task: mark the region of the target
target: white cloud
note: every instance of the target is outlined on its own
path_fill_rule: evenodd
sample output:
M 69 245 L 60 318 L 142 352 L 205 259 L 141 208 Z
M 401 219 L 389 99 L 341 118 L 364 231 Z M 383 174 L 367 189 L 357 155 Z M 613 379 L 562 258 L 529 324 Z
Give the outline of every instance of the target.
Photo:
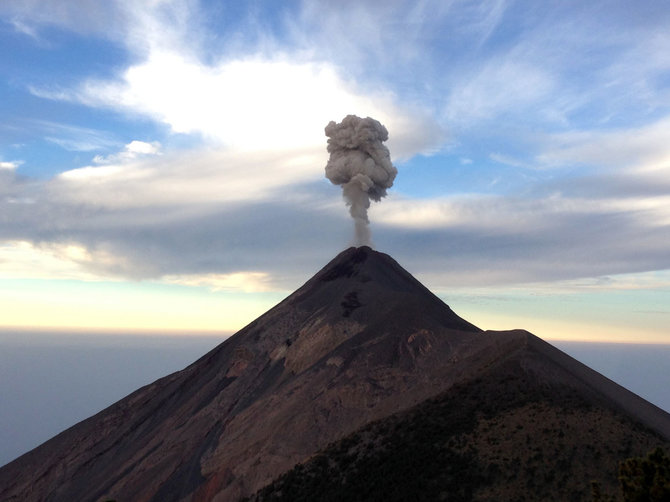
M 95 260 L 102 259 L 111 260 L 111 257 L 99 254 L 95 255 L 76 243 L 60 244 L 55 243 L 39 245 L 23 240 L 12 240 L 0 242 L 0 279 L 45 279 L 95 281 L 101 277 L 86 267 Z
M 125 146 L 125 151 L 130 155 L 146 155 L 155 154 L 159 153 L 160 149 L 160 143 L 156 142 L 149 143 L 136 140 L 134 140 Z
M 5 170 L 14 170 L 23 163 L 20 161 L 0 161 L 0 169 Z
M 371 85 L 356 81 L 339 66 L 321 58 L 318 50 L 305 51 L 287 41 L 271 41 L 272 50 L 264 50 L 263 45 L 240 48 L 232 46 L 217 53 L 208 53 L 202 46 L 204 15 L 197 3 L 166 0 L 152 3 L 122 2 L 115 9 L 122 14 L 123 36 L 117 36 L 134 56 L 132 64 L 111 80 L 90 79 L 73 88 L 31 86 L 34 95 L 48 99 L 80 102 L 90 106 L 109 108 L 127 114 L 144 116 L 168 126 L 176 133 L 200 135 L 237 151 L 277 150 L 324 146 L 324 126 L 331 120 L 340 120 L 347 115 L 371 116 L 382 122 L 391 132 L 389 147 L 396 158 L 407 158 L 417 154 L 434 152 L 444 144 L 447 135 L 429 111 L 399 98 L 383 85 Z M 51 134 L 51 140 L 69 149 L 90 149 L 90 142 L 76 142 Z M 75 14 L 69 8 L 54 12 L 54 22 L 72 26 Z M 19 9 L 42 20 L 34 5 Z M 94 10 L 87 4 L 84 8 L 93 15 Z M 315 48 L 313 41 L 307 44 Z
M 393 95 L 386 91 L 365 93 L 357 89 L 355 84 L 342 78 L 334 66 L 321 62 L 298 62 L 280 58 L 271 59 L 255 58 L 227 61 L 214 66 L 205 65 L 181 53 L 159 50 L 150 53 L 147 60 L 127 69 L 118 81 L 88 81 L 69 95 L 67 99 L 79 100 L 89 105 L 113 108 L 125 112 L 142 114 L 170 126 L 175 133 L 198 134 L 240 151 L 277 150 L 319 146 L 324 144 L 323 128 L 331 120 L 339 120 L 351 113 L 361 116 L 371 116 L 385 124 L 391 133 L 389 146 L 396 157 L 408 157 L 418 153 L 433 151 L 444 143 L 444 131 L 423 111 L 399 105 Z
M 239 291 L 247 293 L 277 291 L 277 286 L 272 283 L 270 275 L 266 272 L 250 271 L 241 271 L 227 274 L 184 274 L 163 276 L 160 281 L 170 284 L 174 284 L 197 287 L 204 287 L 214 291 Z
M 93 162 L 97 164 L 121 163 L 145 156 L 160 154 L 161 144 L 156 141 L 149 143 L 137 140 L 133 140 L 133 141 L 125 145 L 124 149 L 120 152 L 116 154 L 106 156 L 98 155 L 94 157 Z
M 216 150 L 196 150 L 176 152 L 158 157 L 152 156 L 116 159 L 116 162 L 99 166 L 88 166 L 61 173 L 48 185 L 53 197 L 58 200 L 115 208 L 120 208 L 175 205 L 190 205 L 194 207 L 205 205 L 259 201 L 292 193 L 291 185 L 322 179 L 326 160 L 325 148 L 278 152 L 248 152 L 244 153 Z

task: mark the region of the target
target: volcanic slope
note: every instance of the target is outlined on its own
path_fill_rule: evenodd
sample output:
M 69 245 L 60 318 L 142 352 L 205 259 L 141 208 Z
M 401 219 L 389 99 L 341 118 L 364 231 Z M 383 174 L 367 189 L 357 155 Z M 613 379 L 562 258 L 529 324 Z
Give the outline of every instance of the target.
M 609 381 L 603 394 L 598 388 L 599 375 L 589 375 L 590 370 L 565 360 L 567 356 L 528 333 L 527 345 L 497 362 L 476 378 L 458 383 L 445 392 L 404 411 L 370 423 L 324 449 L 307 461 L 299 464 L 248 499 L 254 502 L 283 501 L 299 502 L 372 501 L 386 502 L 423 501 L 592 501 L 591 483 L 597 481 L 602 492 L 610 495 L 619 493 L 618 468 L 620 462 L 630 457 L 642 457 L 659 446 L 670 452 L 670 440 L 642 424 L 610 398 L 630 396 Z M 631 404 L 632 411 L 641 403 Z M 661 418 L 665 412 L 655 410 Z
M 484 332 L 461 318 L 388 256 L 364 246 L 343 251 L 295 293 L 190 366 L 142 388 L 98 414 L 78 424 L 0 469 L 0 500 L 96 501 L 109 499 L 143 501 L 231 501 L 251 495 L 299 463 L 307 461 L 319 451 L 367 426 L 403 416 L 442 398 L 453 404 L 443 409 L 459 410 L 457 389 L 480 389 L 469 397 L 465 422 L 472 423 L 456 439 L 463 448 L 484 448 L 478 428 L 499 412 L 484 412 L 508 393 L 512 402 L 534 404 L 526 396 L 537 392 L 506 378 L 509 372 L 538 386 L 555 401 L 537 401 L 540 406 L 560 406 L 565 392 L 581 403 L 614 415 L 623 422 L 623 436 L 638 445 L 665 444 L 670 436 L 670 416 L 524 331 Z M 505 423 L 516 420 L 524 427 L 529 417 L 521 407 L 505 409 Z M 574 432 L 587 442 L 600 440 L 579 430 Z M 502 476 L 509 475 L 507 463 L 499 467 Z

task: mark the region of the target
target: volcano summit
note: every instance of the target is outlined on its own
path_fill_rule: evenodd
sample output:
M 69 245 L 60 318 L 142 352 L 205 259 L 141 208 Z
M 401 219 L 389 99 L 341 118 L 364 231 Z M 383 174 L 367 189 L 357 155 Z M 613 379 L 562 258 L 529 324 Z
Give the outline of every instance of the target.
M 460 500 L 508 500 L 520 496 L 543 499 L 549 490 L 555 500 L 588 500 L 590 479 L 600 479 L 606 489 L 616 485 L 616 463 L 627 456 L 644 454 L 654 446 L 670 447 L 670 416 L 526 331 L 483 331 L 460 317 L 387 255 L 364 246 L 343 251 L 297 291 L 187 368 L 149 384 L 94 416 L 78 424 L 0 469 L 0 501 L 232 501 L 244 498 L 298 500 L 300 493 L 323 497 L 344 485 L 357 486 L 359 500 L 394 500 L 398 481 L 419 499 L 452 494 Z M 424 467 L 426 454 L 436 471 Z M 374 466 L 386 466 L 385 477 Z M 403 472 L 405 480 L 390 479 Z M 425 452 L 419 460 L 411 452 Z

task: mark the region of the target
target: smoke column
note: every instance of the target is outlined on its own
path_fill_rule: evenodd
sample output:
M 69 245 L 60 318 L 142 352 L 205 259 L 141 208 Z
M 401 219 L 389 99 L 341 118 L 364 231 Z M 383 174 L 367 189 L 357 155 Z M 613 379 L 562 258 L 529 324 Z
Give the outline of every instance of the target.
M 397 170 L 391 163 L 389 151 L 382 143 L 388 139 L 388 131 L 380 122 L 369 117 L 362 119 L 354 115 L 347 115 L 340 123 L 330 122 L 325 128 L 325 133 L 328 138 L 327 149 L 330 155 L 325 171 L 326 176 L 333 184 L 342 186 L 343 196 L 355 222 L 356 246 L 371 245 L 371 238 L 369 226 L 368 211 L 370 200 L 379 201 L 386 195 L 386 190 L 393 185 Z

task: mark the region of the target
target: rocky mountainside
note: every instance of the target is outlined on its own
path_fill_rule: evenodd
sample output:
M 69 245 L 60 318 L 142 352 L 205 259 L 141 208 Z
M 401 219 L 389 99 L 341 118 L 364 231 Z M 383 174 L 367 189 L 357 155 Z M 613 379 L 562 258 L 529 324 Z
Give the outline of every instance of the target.
M 298 463 L 311 480 L 319 478 L 309 462 L 324 461 L 341 475 L 339 486 L 358 476 L 362 483 L 375 473 L 360 466 L 378 464 L 382 458 L 401 466 L 416 465 L 415 460 L 388 446 L 386 431 L 400 423 L 434 431 L 438 450 L 449 444 L 445 455 L 466 455 L 485 477 L 492 494 L 510 478 L 528 479 L 519 469 L 532 466 L 528 448 L 539 448 L 543 459 L 558 458 L 570 473 L 580 450 L 553 454 L 548 448 L 565 449 L 578 442 L 594 448 L 593 465 L 623 453 L 610 444 L 616 438 L 630 445 L 630 452 L 652 445 L 669 445 L 670 416 L 525 331 L 486 332 L 463 320 L 387 255 L 362 247 L 346 249 L 296 292 L 190 366 L 142 388 L 98 414 L 78 424 L 0 469 L 0 501 L 101 501 L 231 501 L 252 496 L 275 498 L 291 491 L 270 483 L 287 471 L 299 487 L 305 484 L 291 469 Z M 348 452 L 361 459 L 342 466 L 328 455 L 344 439 Z M 421 445 L 420 437 L 404 434 L 400 443 Z M 433 475 L 442 493 L 453 489 Z M 619 430 L 609 443 L 607 430 Z M 518 452 L 515 458 L 508 457 L 510 448 Z M 356 476 L 347 469 L 356 464 Z
M 618 463 L 630 457 L 641 457 L 660 445 L 670 452 L 670 441 L 642 424 L 611 400 L 631 396 L 610 382 L 604 394 L 598 387 L 599 376 L 566 360 L 566 356 L 528 333 L 526 345 L 496 362 L 478 377 L 460 382 L 444 392 L 409 409 L 370 423 L 322 450 L 307 461 L 299 464 L 248 499 L 255 501 L 363 501 L 400 502 L 408 500 L 493 501 L 592 501 L 591 482 L 597 480 L 603 493 L 619 493 Z M 638 406 L 631 402 L 631 412 Z

